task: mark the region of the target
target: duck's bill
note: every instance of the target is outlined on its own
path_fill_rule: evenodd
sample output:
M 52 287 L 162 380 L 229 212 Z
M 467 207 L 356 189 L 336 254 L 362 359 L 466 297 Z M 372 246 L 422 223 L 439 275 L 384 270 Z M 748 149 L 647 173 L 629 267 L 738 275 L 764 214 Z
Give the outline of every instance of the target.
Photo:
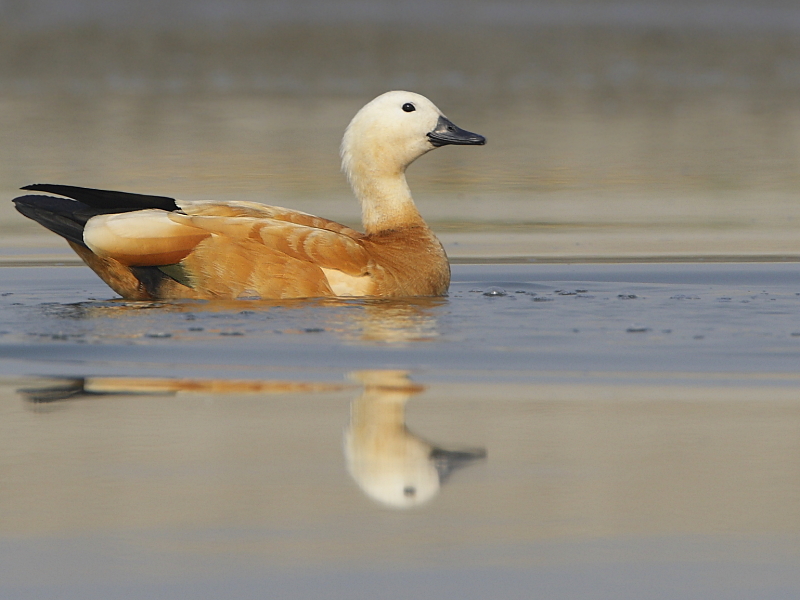
M 444 482 L 453 471 L 464 467 L 478 460 L 485 459 L 487 454 L 485 449 L 480 449 L 456 451 L 446 450 L 439 448 L 433 448 L 431 452 L 430 457 L 438 473 L 440 481 Z
M 478 134 L 467 131 L 460 128 L 443 116 L 440 116 L 435 129 L 426 135 L 432 144 L 437 147 L 450 144 L 459 145 L 484 145 L 486 142 L 486 138 Z

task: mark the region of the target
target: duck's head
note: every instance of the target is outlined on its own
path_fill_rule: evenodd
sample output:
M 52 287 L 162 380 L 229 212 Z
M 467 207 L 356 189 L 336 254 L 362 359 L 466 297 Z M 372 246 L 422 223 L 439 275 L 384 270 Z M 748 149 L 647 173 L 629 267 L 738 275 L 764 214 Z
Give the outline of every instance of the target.
M 354 171 L 365 165 L 373 174 L 402 172 L 417 158 L 437 147 L 450 144 L 467 145 L 484 145 L 486 140 L 483 136 L 461 129 L 448 120 L 434 104 L 422 95 L 405 91 L 391 91 L 377 97 L 362 108 L 355 116 L 345 132 L 341 149 L 344 171 L 352 178 Z

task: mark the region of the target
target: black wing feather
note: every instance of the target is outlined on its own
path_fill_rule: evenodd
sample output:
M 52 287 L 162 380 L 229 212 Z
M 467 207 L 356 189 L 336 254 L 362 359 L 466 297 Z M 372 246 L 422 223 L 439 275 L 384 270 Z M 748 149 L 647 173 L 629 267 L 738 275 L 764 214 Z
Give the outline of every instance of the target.
M 105 212 L 125 212 L 153 208 L 169 211 L 179 210 L 174 198 L 116 191 L 102 190 L 74 186 L 54 184 L 31 184 L 20 189 L 45 192 L 55 194 L 76 200 L 91 207 L 101 209 Z
M 13 200 L 18 211 L 59 235 L 75 243 L 85 246 L 83 239 L 83 230 L 87 221 L 92 217 L 101 214 L 129 212 L 146 209 L 179 210 L 173 198 L 54 184 L 32 184 L 21 189 L 57 194 L 63 198 L 50 196 L 34 195 L 21 196 Z

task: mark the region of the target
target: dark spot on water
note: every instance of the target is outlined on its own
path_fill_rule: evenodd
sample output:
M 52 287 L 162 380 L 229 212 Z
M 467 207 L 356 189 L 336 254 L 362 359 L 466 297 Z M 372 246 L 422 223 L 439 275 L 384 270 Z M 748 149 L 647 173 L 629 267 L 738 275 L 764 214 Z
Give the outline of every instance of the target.
M 191 321 L 196 320 L 196 316 L 193 314 L 189 313 L 184 316 L 185 320 L 189 320 Z
M 721 297 L 717 299 L 720 302 L 727 302 L 731 301 L 731 298 L 729 297 Z
M 622 299 L 637 299 L 638 297 L 637 295 L 633 294 L 619 294 L 618 293 L 617 298 Z
M 188 330 L 189 331 L 197 332 L 202 331 L 204 331 L 204 327 L 189 327 Z
M 13 292 L 5 292 L 1 294 L 0 295 L 0 296 L 5 297 L 12 295 L 13 295 Z
M 506 291 L 502 288 L 498 287 L 492 287 L 482 294 L 485 296 L 492 297 L 499 297 L 507 295 Z
M 173 334 L 166 332 L 149 332 L 145 334 L 145 337 L 152 338 L 171 338 Z
M 701 340 L 705 338 L 705 336 L 703 335 L 695 335 L 694 334 L 693 339 L 697 340 Z
M 411 486 L 408 486 L 404 487 L 403 492 L 404 496 L 409 497 L 414 497 L 416 494 L 416 489 Z
M 800 337 L 800 332 L 792 332 L 790 335 L 793 337 Z M 5 332 L 0 332 L 0 334 L 4 333 Z
M 678 294 L 670 297 L 670 299 L 677 300 L 698 300 L 701 298 L 698 296 L 679 294 Z
M 628 333 L 643 333 L 651 331 L 650 327 L 634 325 L 627 328 L 626 331 Z
M 573 296 L 577 295 L 577 292 L 573 291 L 568 291 L 564 290 L 566 291 L 557 291 L 558 295 L 563 296 Z
M 243 332 L 239 331 L 231 330 L 233 331 L 221 331 L 220 330 L 219 335 L 224 336 L 243 336 L 244 334 Z
M 669 334 L 673 331 L 670 329 L 664 329 L 660 331 L 665 334 Z
M 323 328 L 306 328 L 302 330 L 306 333 L 320 333 L 325 331 L 325 329 Z
M 544 302 L 553 301 L 553 298 L 545 297 L 535 297 L 531 299 L 535 302 Z

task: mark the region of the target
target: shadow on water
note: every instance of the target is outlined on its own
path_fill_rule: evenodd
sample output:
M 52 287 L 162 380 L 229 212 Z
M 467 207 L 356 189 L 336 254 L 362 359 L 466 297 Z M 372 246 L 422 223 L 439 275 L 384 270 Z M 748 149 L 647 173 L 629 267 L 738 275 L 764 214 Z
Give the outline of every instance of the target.
M 484 449 L 449 450 L 430 443 L 409 431 L 405 423 L 405 406 L 410 398 L 425 391 L 425 386 L 413 383 L 406 371 L 370 370 L 352 373 L 350 378 L 364 386 L 360 394 L 351 402 L 350 423 L 345 433 L 344 450 L 348 471 L 361 490 L 370 498 L 390 508 L 402 509 L 422 505 L 439 494 L 441 487 L 454 471 L 487 456 Z M 74 400 L 111 398 L 123 395 L 173 396 L 179 393 L 232 394 L 263 394 L 320 393 L 357 389 L 358 385 L 350 384 L 299 382 L 271 380 L 239 380 L 116 377 L 84 377 L 53 380 L 44 386 L 19 388 L 18 392 L 36 412 L 48 412 L 55 402 Z

